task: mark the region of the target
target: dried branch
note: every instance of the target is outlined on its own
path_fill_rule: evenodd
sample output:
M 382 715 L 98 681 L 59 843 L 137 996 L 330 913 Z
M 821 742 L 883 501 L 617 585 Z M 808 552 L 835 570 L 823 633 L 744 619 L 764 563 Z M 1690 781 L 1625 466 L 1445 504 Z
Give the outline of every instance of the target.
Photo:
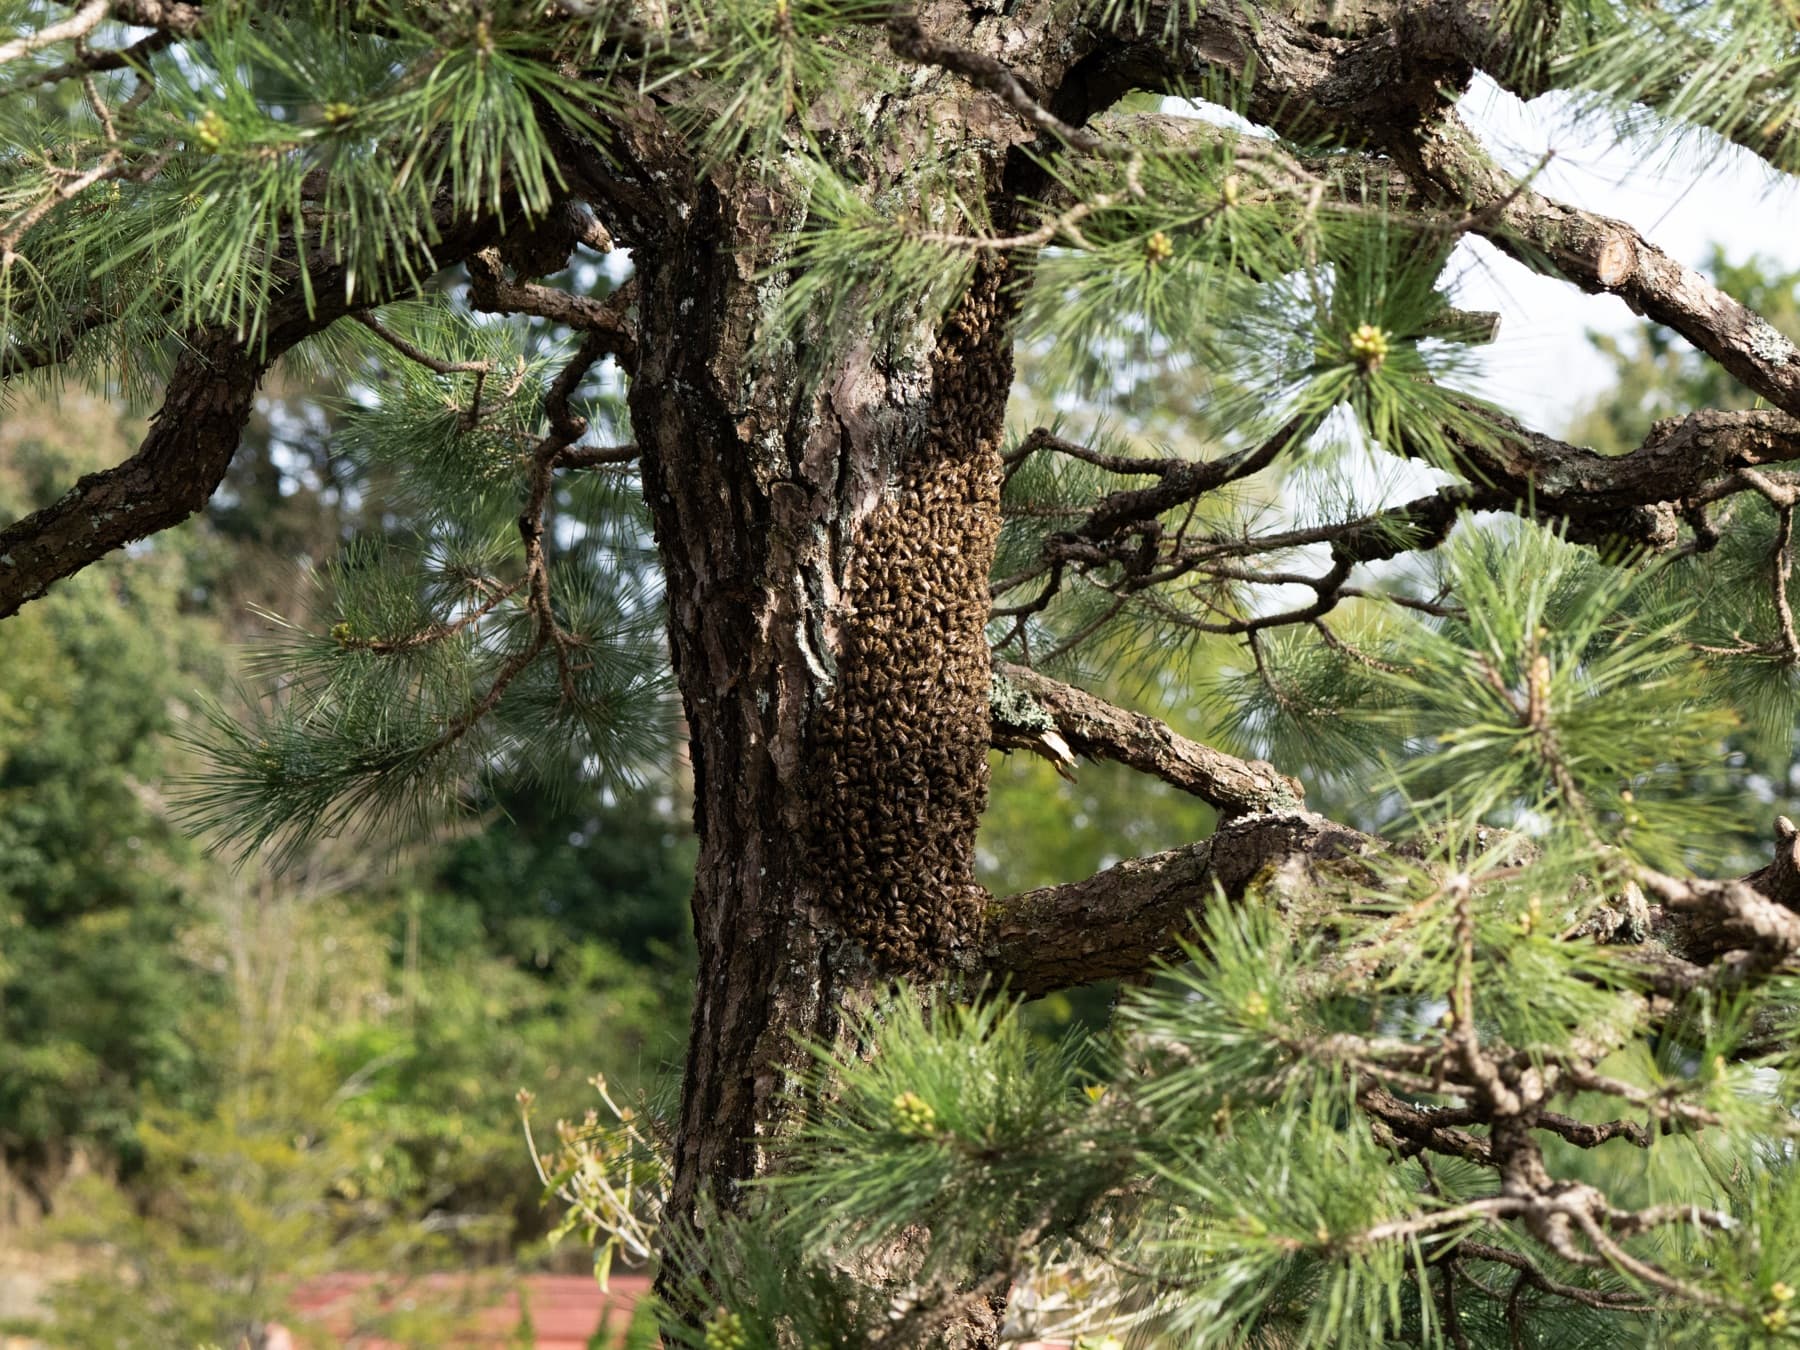
M 613 355 L 627 372 L 635 370 L 638 358 L 637 331 L 627 315 L 636 298 L 636 280 L 625 283 L 602 302 L 535 283 L 508 280 L 498 251 L 484 248 L 468 260 L 471 306 L 486 312 L 528 314 L 598 337 L 603 343 L 601 355 Z
M 0 66 L 62 41 L 83 38 L 108 17 L 109 0 L 90 0 L 87 4 L 66 20 L 53 24 L 0 45 Z

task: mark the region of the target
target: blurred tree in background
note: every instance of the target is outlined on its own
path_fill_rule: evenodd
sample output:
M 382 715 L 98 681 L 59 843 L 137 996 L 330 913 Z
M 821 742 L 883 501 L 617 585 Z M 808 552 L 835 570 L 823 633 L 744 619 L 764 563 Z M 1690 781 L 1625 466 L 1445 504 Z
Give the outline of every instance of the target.
M 649 1090 L 677 1051 L 687 1002 L 686 905 L 693 847 L 673 766 L 661 783 L 618 796 L 499 783 L 479 816 L 446 835 L 319 848 L 284 869 L 212 861 L 170 818 L 169 783 L 193 763 L 178 738 L 196 724 L 199 697 L 235 698 L 230 643 L 260 627 L 246 606 L 306 603 L 305 568 L 327 558 L 378 509 L 379 482 L 326 483 L 317 474 L 332 423 L 303 385 L 264 405 L 232 486 L 201 520 L 88 574 L 8 627 L 0 676 L 0 1164 L 51 1221 L 0 1234 L 0 1247 L 49 1242 L 104 1258 L 54 1299 L 55 1343 L 94 1347 L 229 1344 L 272 1320 L 298 1325 L 289 1300 L 299 1283 L 327 1272 L 490 1266 L 504 1274 L 534 1260 L 552 1223 L 520 1145 L 515 1092 L 528 1084 L 549 1109 L 576 1116 L 587 1105 L 586 1077 L 603 1071 L 629 1095 Z M 40 507 L 58 481 L 124 455 L 135 426 L 103 399 L 14 402 L 0 431 L 0 515 Z M 460 1323 L 437 1299 L 407 1315 L 367 1307 L 363 1329 L 433 1345 Z M 572 1026 L 605 1028 L 598 1038 L 571 1037 Z

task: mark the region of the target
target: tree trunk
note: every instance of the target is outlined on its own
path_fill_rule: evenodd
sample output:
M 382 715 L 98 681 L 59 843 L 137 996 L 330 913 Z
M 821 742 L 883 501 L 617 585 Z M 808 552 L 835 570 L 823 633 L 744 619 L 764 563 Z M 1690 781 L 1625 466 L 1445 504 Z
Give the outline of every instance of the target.
M 970 937 L 984 894 L 973 879 L 974 833 L 986 798 L 990 658 L 984 634 L 990 565 L 999 527 L 1000 437 L 1012 366 L 1004 269 L 983 267 L 948 323 L 889 345 L 860 340 L 804 384 L 788 364 L 752 351 L 773 284 L 763 275 L 768 243 L 792 205 L 761 184 L 695 187 L 680 229 L 639 258 L 641 355 L 630 402 L 667 582 L 672 650 L 691 734 L 700 855 L 692 907 L 700 962 L 676 1147 L 671 1222 L 690 1223 L 709 1204 L 731 1207 L 741 1181 L 758 1173 L 805 1043 L 838 1041 L 845 1014 L 876 999 L 898 975 L 931 978 Z

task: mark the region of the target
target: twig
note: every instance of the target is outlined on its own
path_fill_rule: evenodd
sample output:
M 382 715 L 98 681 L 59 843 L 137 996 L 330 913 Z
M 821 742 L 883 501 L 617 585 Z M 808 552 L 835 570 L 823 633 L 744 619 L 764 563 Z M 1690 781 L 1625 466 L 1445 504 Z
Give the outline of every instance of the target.
M 615 447 L 571 447 L 559 452 L 555 467 L 573 469 L 587 469 L 621 465 L 635 462 L 641 455 L 639 447 L 635 442 Z
M 110 0 L 92 0 L 66 20 L 22 36 L 0 46 L 0 65 L 6 64 L 43 48 L 65 40 L 83 38 L 107 18 Z
M 1494 1262 L 1505 1265 L 1520 1272 L 1521 1280 L 1508 1298 L 1516 1298 L 1521 1285 L 1528 1284 L 1559 1297 L 1599 1310 L 1649 1312 L 1653 1307 L 1634 1294 L 1587 1289 L 1555 1280 L 1544 1274 L 1530 1258 L 1521 1253 L 1477 1241 L 1463 1240 L 1457 1244 L 1457 1253 L 1470 1259 Z M 1491 1297 L 1499 1296 L 1477 1282 L 1477 1286 Z
M 1448 1039 L 1456 1050 L 1465 1070 L 1478 1086 L 1496 1116 L 1518 1116 L 1524 1107 L 1518 1093 L 1503 1080 L 1496 1065 L 1482 1053 L 1475 1026 L 1473 984 L 1475 934 L 1471 879 L 1459 873 L 1446 882 L 1446 889 L 1455 903 L 1457 952 L 1456 976 L 1450 999 L 1452 1022 Z
M 445 361 L 432 355 L 384 325 L 371 313 L 359 311 L 349 316 L 384 342 L 411 360 L 441 375 L 471 373 L 475 374 L 469 407 L 458 411 L 458 425 L 465 432 L 470 431 L 479 423 L 482 397 L 485 381 L 493 366 L 492 361 Z
M 357 312 L 349 316 L 390 346 L 413 361 L 439 374 L 446 375 L 460 373 L 489 373 L 494 365 L 489 361 L 448 361 L 435 357 L 384 325 L 372 313 Z

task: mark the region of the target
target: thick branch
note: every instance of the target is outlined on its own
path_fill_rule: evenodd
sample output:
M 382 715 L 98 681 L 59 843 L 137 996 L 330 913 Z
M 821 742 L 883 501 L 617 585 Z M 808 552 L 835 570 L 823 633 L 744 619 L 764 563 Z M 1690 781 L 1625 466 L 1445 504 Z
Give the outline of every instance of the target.
M 1027 998 L 1085 983 L 1140 974 L 1161 960 L 1179 956 L 1181 938 L 1193 935 L 1192 920 L 1220 895 L 1234 901 L 1270 867 L 1291 876 L 1353 860 L 1384 847 L 1379 841 L 1310 813 L 1248 815 L 1225 823 L 1210 839 L 1149 857 L 1130 860 L 1078 882 L 1042 888 L 994 902 L 987 913 L 969 971 L 1005 981 L 1013 993 Z
M 1383 128 L 1413 123 L 1441 104 L 1443 88 L 1465 82 L 1476 64 L 1505 66 L 1511 59 L 1489 4 L 1469 0 L 1366 0 L 1348 14 L 1342 5 L 1317 3 L 1282 6 L 1223 4 L 1196 6 L 1183 0 L 1148 6 L 1144 24 L 1132 31 L 1092 31 L 1095 55 L 1081 70 L 1083 88 L 1064 92 L 1094 113 L 1134 87 L 1184 95 L 1219 70 L 1254 76 L 1244 110 L 1251 119 L 1304 142 L 1327 132 L 1350 143 L 1374 139 Z
M 163 401 L 139 450 L 123 463 L 85 476 L 53 504 L 0 529 L 0 620 L 42 595 L 53 584 L 117 548 L 180 522 L 201 509 L 223 478 L 250 413 L 259 381 L 276 358 L 305 338 L 323 330 L 351 309 L 344 267 L 316 267 L 311 294 L 293 286 L 272 303 L 263 339 L 247 340 L 230 333 L 201 333 L 185 345 L 172 373 Z M 497 229 L 492 220 L 445 221 L 440 224 L 442 236 L 432 255 L 438 266 L 451 265 L 488 240 Z M 379 303 L 383 297 L 363 295 L 357 304 Z
M 84 476 L 56 502 L 0 530 L 0 619 L 44 594 L 52 583 L 81 569 L 111 550 L 182 521 L 202 508 L 223 478 L 252 407 L 256 389 L 275 352 L 254 354 L 232 336 L 213 336 L 184 349 L 169 380 L 164 401 L 138 451 L 121 465 Z
M 1504 506 L 1567 522 L 1571 540 L 1601 545 L 1624 543 L 1661 550 L 1676 542 L 1676 510 L 1685 503 L 1708 501 L 1753 487 L 1749 474 L 1756 466 L 1800 460 L 1800 420 L 1775 410 L 1731 411 L 1706 410 L 1658 422 L 1638 450 L 1612 457 L 1541 434 L 1497 413 L 1484 412 L 1501 434 L 1478 445 L 1464 440 L 1457 447 L 1464 471 L 1476 482 L 1470 504 L 1485 508 Z
M 1116 865 L 1079 881 L 1037 889 L 993 902 L 984 918 L 980 941 L 966 963 L 968 972 L 1006 981 L 1015 994 L 1031 997 L 1089 982 L 1137 975 L 1180 953 L 1180 938 L 1193 934 L 1193 920 L 1214 903 L 1237 903 L 1251 885 L 1276 888 L 1289 906 L 1341 895 L 1347 882 L 1367 883 L 1374 875 L 1365 862 L 1396 846 L 1309 812 L 1289 810 L 1228 818 L 1209 840 Z M 1691 973 L 1682 988 L 1735 986 L 1778 970 L 1800 955 L 1800 835 L 1785 818 L 1778 822 L 1776 862 L 1743 878 L 1715 880 L 1645 873 L 1642 885 L 1662 904 L 1652 911 L 1651 940 L 1643 950 L 1652 963 L 1673 946 Z M 1566 1137 L 1558 1116 L 1544 1126 Z M 1630 1137 L 1629 1129 L 1607 1127 L 1611 1133 Z
M 987 913 L 973 972 L 1003 981 L 1012 993 L 1027 999 L 1089 982 L 1133 976 L 1179 954 L 1179 939 L 1192 933 L 1191 917 L 1202 912 L 1212 896 L 1212 840 L 1205 840 L 1178 849 L 1122 863 L 1083 881 L 1034 890 L 992 903 Z
M 1472 451 L 1471 466 L 1478 480 L 1495 485 L 1532 489 L 1561 514 L 1586 512 L 1598 515 L 1659 503 L 1684 501 L 1711 489 L 1719 478 L 1745 468 L 1800 460 L 1800 420 L 1775 410 L 1730 411 L 1704 410 L 1657 422 L 1642 445 L 1627 454 L 1610 456 L 1569 444 L 1501 418 L 1500 425 L 1508 435 L 1495 445 Z
M 1800 351 L 1761 317 L 1652 245 L 1628 224 L 1567 206 L 1521 186 L 1495 163 L 1453 111 L 1443 110 L 1442 91 L 1463 86 L 1476 66 L 1520 74 L 1492 5 L 1470 0 L 1434 0 L 1425 4 L 1366 3 L 1342 23 L 1308 23 L 1305 4 L 1286 14 L 1244 6 L 1152 7 L 1140 35 L 1095 33 L 1095 54 L 1062 94 L 1061 105 L 1096 113 L 1133 86 L 1175 91 L 1214 70 L 1256 74 L 1247 114 L 1301 140 L 1324 132 L 1349 145 L 1373 142 L 1386 148 L 1419 189 L 1467 215 L 1464 222 L 1535 270 L 1564 277 L 1589 292 L 1620 294 L 1634 309 L 1682 334 L 1754 391 L 1789 413 L 1800 413 Z M 1312 18 L 1334 20 L 1336 7 Z
M 1057 731 L 1077 755 L 1120 763 L 1154 776 L 1230 814 L 1293 810 L 1301 804 L 1303 785 L 1263 761 L 1246 761 L 1183 737 L 1158 720 L 1114 706 L 1086 692 L 1022 666 L 1001 663 L 996 672 L 1024 692 L 1051 718 Z M 1032 729 L 1003 727 L 996 718 L 994 741 L 998 748 L 1014 748 L 1031 740 Z
M 1418 188 L 1449 208 L 1465 210 L 1467 224 L 1537 271 L 1564 277 L 1588 292 L 1618 294 L 1638 312 L 1679 332 L 1753 390 L 1787 412 L 1800 414 L 1800 352 L 1760 316 L 1657 248 L 1626 223 L 1570 207 L 1522 186 L 1492 159 L 1454 112 L 1442 109 L 1442 89 L 1463 86 L 1476 66 L 1503 71 L 1515 65 L 1492 5 L 1467 0 L 1434 0 L 1425 4 L 1368 3 L 1350 21 L 1356 31 L 1340 36 L 1306 22 L 1303 5 L 1290 15 L 1226 4 L 1170 14 L 1153 5 L 1142 39 L 1108 33 L 1084 76 L 1089 87 L 1065 93 L 1096 112 L 1129 87 L 1177 88 L 1209 71 L 1256 72 L 1248 115 L 1293 137 L 1325 131 L 1348 144 L 1375 142 L 1389 151 Z
M 1627 223 L 1574 208 L 1518 186 L 1491 158 L 1454 112 L 1446 112 L 1423 131 L 1396 136 L 1392 150 L 1414 180 L 1479 217 L 1490 207 L 1492 216 L 1477 222 L 1477 231 L 1533 270 L 1563 277 L 1588 292 L 1617 294 L 1638 313 L 1669 327 L 1715 359 L 1746 386 L 1788 413 L 1800 414 L 1800 351 L 1768 322 L 1699 274 L 1668 256 Z
M 112 0 L 111 9 L 113 17 L 134 26 L 152 28 L 181 37 L 189 37 L 198 32 L 206 16 L 202 5 L 181 0 Z

